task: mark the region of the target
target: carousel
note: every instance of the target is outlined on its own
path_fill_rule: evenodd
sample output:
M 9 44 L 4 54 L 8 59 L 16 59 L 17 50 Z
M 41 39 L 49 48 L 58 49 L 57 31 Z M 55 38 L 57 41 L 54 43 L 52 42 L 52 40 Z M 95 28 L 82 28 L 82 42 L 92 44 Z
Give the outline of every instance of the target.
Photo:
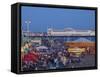
M 69 41 L 65 43 L 66 48 L 67 46 L 67 51 L 70 53 L 75 54 L 73 55 L 79 56 L 83 54 L 83 53 L 86 54 L 95 54 L 95 42 L 89 40 L 84 38 L 80 38 L 78 39 L 73 41 Z

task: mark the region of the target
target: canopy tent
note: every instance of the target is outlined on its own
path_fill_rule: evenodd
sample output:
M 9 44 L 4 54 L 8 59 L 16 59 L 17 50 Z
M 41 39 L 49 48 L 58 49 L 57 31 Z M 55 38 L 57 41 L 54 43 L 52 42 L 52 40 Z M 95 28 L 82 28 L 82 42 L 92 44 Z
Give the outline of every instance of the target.
M 40 46 L 35 48 L 38 50 L 47 50 L 49 48 L 45 46 Z

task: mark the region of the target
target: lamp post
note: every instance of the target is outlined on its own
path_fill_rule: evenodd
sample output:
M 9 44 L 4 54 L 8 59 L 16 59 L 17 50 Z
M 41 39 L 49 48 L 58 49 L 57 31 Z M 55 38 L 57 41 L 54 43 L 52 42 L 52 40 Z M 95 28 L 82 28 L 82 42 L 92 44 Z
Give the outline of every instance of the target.
M 25 21 L 26 25 L 27 25 L 27 35 L 29 35 L 29 25 L 30 25 L 31 21 L 29 21 L 29 20 Z M 28 42 L 29 42 L 29 38 L 28 38 Z M 29 36 L 28 36 L 29 37 Z

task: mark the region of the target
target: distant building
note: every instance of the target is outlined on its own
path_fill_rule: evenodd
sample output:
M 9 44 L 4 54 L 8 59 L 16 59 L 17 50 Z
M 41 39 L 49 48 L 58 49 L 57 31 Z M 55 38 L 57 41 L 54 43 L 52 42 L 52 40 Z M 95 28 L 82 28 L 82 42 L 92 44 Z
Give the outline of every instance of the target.
M 24 31 L 23 30 L 22 35 L 27 36 L 95 36 L 95 30 L 77 30 L 70 28 L 66 28 L 62 30 L 57 30 L 50 28 L 48 28 L 47 32 L 30 32 Z
M 35 38 L 30 41 L 36 45 L 41 45 L 42 43 L 41 38 Z
M 71 28 L 67 28 L 63 30 L 55 30 L 51 28 L 49 28 L 47 32 L 49 36 L 95 36 L 95 31 L 91 30 L 75 30 Z

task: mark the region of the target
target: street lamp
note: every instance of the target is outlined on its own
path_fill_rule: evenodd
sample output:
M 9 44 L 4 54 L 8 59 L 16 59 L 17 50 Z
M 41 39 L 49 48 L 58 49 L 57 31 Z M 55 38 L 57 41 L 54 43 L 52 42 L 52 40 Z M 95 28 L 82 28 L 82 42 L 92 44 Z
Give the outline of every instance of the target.
M 27 26 L 27 35 L 29 35 L 29 26 L 31 22 L 31 21 L 28 20 L 26 21 L 25 22 Z M 28 39 L 29 39 L 29 38 L 28 37 Z M 29 40 L 28 41 L 29 43 Z

